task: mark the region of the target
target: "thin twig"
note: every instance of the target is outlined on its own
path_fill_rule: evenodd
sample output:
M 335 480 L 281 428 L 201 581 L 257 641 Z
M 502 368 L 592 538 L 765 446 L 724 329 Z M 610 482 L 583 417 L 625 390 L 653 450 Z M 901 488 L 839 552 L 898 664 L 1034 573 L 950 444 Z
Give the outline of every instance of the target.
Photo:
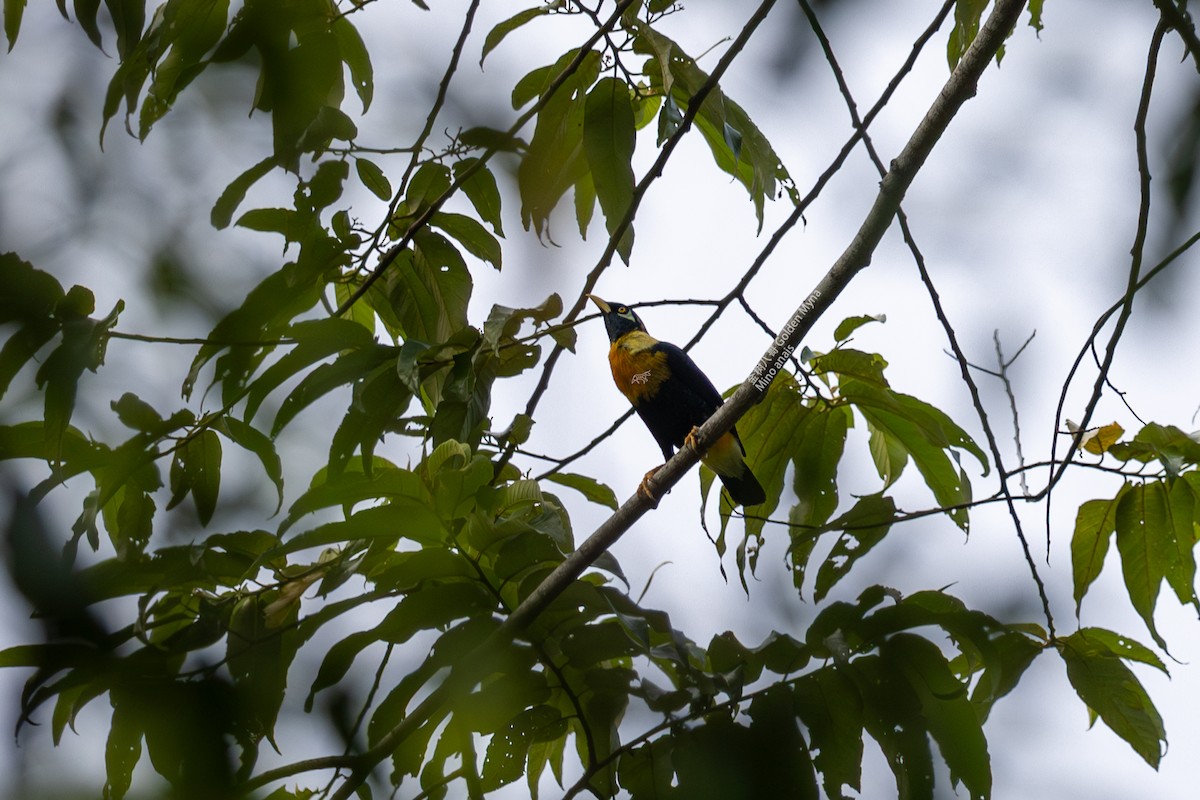
M 1014 392 L 1008 374 L 1008 369 L 1016 360 L 1031 342 L 1036 335 L 1036 330 L 1031 334 L 1011 359 L 1005 359 L 1003 352 L 998 329 L 994 329 L 993 336 L 998 368 L 998 372 L 994 373 L 1002 383 L 1008 399 L 1013 421 L 1014 441 L 1019 467 L 1025 467 L 1025 460 L 1022 445 L 1020 429 L 1018 408 Z M 1028 496 L 1029 492 L 1024 470 L 1019 471 L 1018 478 L 1021 486 L 1022 494 Z
M 1157 61 L 1162 42 L 1169 25 L 1165 19 L 1161 19 L 1151 39 L 1142 90 L 1134 123 L 1136 156 L 1139 175 L 1139 204 L 1134 241 L 1131 250 L 1131 262 L 1126 289 L 1120 302 L 1116 321 L 1077 432 L 1072 436 L 1068 451 L 1039 494 L 1046 497 L 1045 527 L 1048 550 L 1051 534 L 1051 492 L 1071 464 L 1102 395 L 1115 354 L 1116 347 L 1131 315 L 1134 298 L 1143 283 L 1140 276 L 1144 248 L 1149 222 L 1151 177 L 1148 158 L 1145 127 L 1155 78 Z M 1066 397 L 1073 377 L 1087 350 L 1112 312 L 1111 308 L 1098 320 L 1088 341 L 1073 365 L 1064 383 L 1056 410 L 1054 429 L 1055 433 L 1051 441 L 1051 461 L 1055 460 L 1058 441 L 1058 432 L 1061 428 Z

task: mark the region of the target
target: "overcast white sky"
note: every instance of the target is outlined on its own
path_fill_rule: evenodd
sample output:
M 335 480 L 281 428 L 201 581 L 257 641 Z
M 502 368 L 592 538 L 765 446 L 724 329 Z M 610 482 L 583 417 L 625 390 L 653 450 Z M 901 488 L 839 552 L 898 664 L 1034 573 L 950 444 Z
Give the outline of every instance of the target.
M 992 333 L 997 328 L 1010 354 L 1036 329 L 1038 335 L 1012 371 L 1027 460 L 1043 460 L 1052 439 L 1053 410 L 1068 367 L 1097 317 L 1123 290 L 1138 205 L 1133 120 L 1155 14 L 1149 0 L 1048 0 L 1040 38 L 1021 22 L 1000 69 L 990 69 L 911 189 L 904 206 L 963 348 L 977 363 L 993 364 Z M 145 253 L 171 243 L 204 267 L 187 293 L 221 309 L 234 291 L 253 286 L 278 259 L 278 241 L 265 235 L 210 229 L 207 211 L 223 186 L 270 147 L 265 117 L 245 118 L 254 84 L 235 72 L 197 85 L 142 145 L 112 125 L 102 153 L 96 146 L 103 86 L 116 63 L 87 46 L 81 32 L 46 4 L 28 9 L 19 44 L 0 64 L 0 247 L 95 291 L 100 312 L 126 299 L 120 330 L 196 336 L 206 332 L 206 318 L 179 305 L 152 305 L 143 290 Z M 1088 732 L 1086 711 L 1068 687 L 1061 662 L 1047 652 L 987 722 L 997 798 L 1193 797 L 1200 772 L 1192 755 L 1200 745 L 1200 622 L 1164 591 L 1159 626 L 1173 648 L 1172 679 L 1139 669 L 1166 722 L 1170 748 L 1157 774 L 1101 724 Z M 714 168 L 698 135 L 680 149 L 640 211 L 632 266 L 611 266 L 597 293 L 624 302 L 719 297 L 730 289 L 790 210 L 783 202 L 769 207 L 762 237 L 743 189 Z M 723 581 L 717 556 L 698 525 L 695 479 L 689 477 L 613 549 L 637 593 L 660 564 L 645 602 L 670 612 L 675 625 L 700 643 L 729 628 L 750 644 L 774 630 L 800 633 L 817 609 L 790 588 L 782 529 L 771 529 L 748 600 L 736 580 Z M 844 105 L 795 4 L 782 1 L 722 84 L 763 129 L 804 194 L 852 131 Z M 969 540 L 947 521 L 932 519 L 899 527 L 833 595 L 847 600 L 875 581 L 909 592 L 946 586 L 970 604 L 1006 619 L 1041 622 L 1036 596 L 1010 521 L 998 508 L 976 511 Z M 884 313 L 889 321 L 860 330 L 855 346 L 885 355 L 894 387 L 942 407 L 982 443 L 982 434 L 908 252 L 894 227 L 873 260 L 805 343 L 827 349 L 833 328 L 846 315 Z M 1200 286 L 1188 256 L 1157 291 L 1140 298 L 1111 377 L 1142 418 L 1192 429 L 1199 400 L 1200 333 L 1195 312 Z M 457 0 L 428 14 L 407 3 L 376 4 L 363 16 L 378 79 L 375 107 L 360 127 L 365 143 L 406 144 L 421 122 L 407 104 L 424 108 L 466 4 Z M 747 293 L 751 305 L 770 325 L 781 326 L 849 241 L 875 194 L 878 176 L 860 149 L 787 238 Z M 519 204 L 508 194 L 504 272 L 477 269 L 471 318 L 481 321 L 492 304 L 531 305 L 555 290 L 571 303 L 605 243 L 599 220 L 581 243 L 568 207 L 554 219 L 555 246 L 543 246 L 520 230 Z M 845 1 L 822 13 L 828 33 L 862 111 L 872 104 L 941 3 Z M 563 456 L 592 439 L 625 409 L 609 380 L 602 324 L 581 327 L 576 355 L 562 358 L 528 446 Z M 554 19 L 514 34 L 478 69 L 483 33 L 521 5 L 484 3 L 440 128 L 479 123 L 506 107 L 490 98 L 526 70 L 549 62 L 572 44 L 570 24 Z M 190 351 L 115 342 L 77 423 L 110 438 L 118 431 L 108 405 L 130 380 L 147 379 L 142 396 L 164 409 L 174 408 Z M 1061 632 L 1074 629 L 1068 544 L 1076 507 L 1083 499 L 1113 495 L 1118 485 L 1079 470 L 1056 495 L 1048 565 L 1043 506 L 1021 509 Z M 57 753 L 50 753 L 46 728 L 23 734 L 19 751 L 0 746 L 0 775 L 15 769 L 34 784 L 48 776 L 32 763 L 85 765 L 80 778 L 100 780 L 106 704 L 94 703 Z M 947 76 L 942 31 L 871 132 L 885 162 L 897 153 Z M 1151 117 L 1151 157 L 1158 190 L 1165 184 L 1162 153 L 1200 87 L 1195 68 L 1169 36 L 1160 65 Z M 720 388 L 742 381 L 769 341 L 747 318 L 730 311 L 692 354 Z M 634 421 L 572 468 L 606 481 L 624 498 L 659 455 L 650 435 Z M 664 28 L 694 54 L 716 46 L 702 65 L 709 68 L 757 3 L 691 3 Z M 1123 596 L 1115 557 L 1084 605 L 1083 622 L 1150 640 Z M 282 440 L 292 500 L 329 444 L 322 414 L 312 413 L 306 433 Z M 663 306 L 642 313 L 652 335 L 683 343 L 705 318 L 704 309 Z M 853 434 L 842 473 L 842 497 L 878 490 L 862 429 Z M 999 384 L 977 375 L 1011 467 L 1013 460 L 1008 406 Z M 498 387 L 493 411 L 500 427 L 524 407 L 531 380 Z M 868 756 L 862 797 L 886 797 L 895 789 L 876 753 Z M 1157 194 L 1148 264 L 1170 249 L 1166 199 Z M 605 511 L 565 492 L 579 540 L 604 518 Z M 907 510 L 932 505 L 927 492 L 910 476 L 896 489 Z M 12 703 L 23 676 L 0 672 L 0 714 L 13 719 Z M 1107 397 L 1096 421 L 1139 424 L 1115 398 Z M 18 618 L 0 632 L 0 648 L 26 640 L 35 630 Z M 31 395 L 5 397 L 4 422 L 29 417 Z M 73 486 L 52 521 L 68 527 L 85 487 Z M 1072 390 L 1067 415 L 1077 418 L 1094 376 L 1086 371 Z M 358 216 L 372 220 L 379 204 L 363 191 L 348 194 Z M 266 206 L 287 184 L 266 182 L 249 201 Z M 64 151 L 46 128 L 57 117 L 74 146 Z M 973 471 L 977 497 L 993 492 L 995 479 Z M 653 140 L 642 138 L 637 157 L 643 168 L 654 157 Z M 406 452 L 393 443 L 387 453 L 403 462 Z M 208 113 L 232 110 L 218 125 Z M 1178 240 L 1197 229 L 1192 217 Z

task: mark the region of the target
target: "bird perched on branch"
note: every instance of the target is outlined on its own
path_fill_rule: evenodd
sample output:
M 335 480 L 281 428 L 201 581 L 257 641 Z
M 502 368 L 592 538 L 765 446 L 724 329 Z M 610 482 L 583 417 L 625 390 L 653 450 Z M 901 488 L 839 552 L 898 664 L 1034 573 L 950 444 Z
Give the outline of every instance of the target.
M 694 433 L 723 403 L 721 395 L 688 355 L 675 345 L 657 340 L 648 334 L 644 324 L 632 309 L 620 303 L 609 303 L 594 295 L 588 295 L 600 310 L 611 342 L 609 359 L 614 381 L 654 436 L 666 460 L 685 443 L 695 447 Z M 718 475 L 734 503 L 749 506 L 765 502 L 765 492 L 745 462 L 745 449 L 735 429 L 731 429 L 711 444 L 700 460 Z M 649 483 L 655 469 L 648 472 L 639 489 L 653 499 L 657 498 Z

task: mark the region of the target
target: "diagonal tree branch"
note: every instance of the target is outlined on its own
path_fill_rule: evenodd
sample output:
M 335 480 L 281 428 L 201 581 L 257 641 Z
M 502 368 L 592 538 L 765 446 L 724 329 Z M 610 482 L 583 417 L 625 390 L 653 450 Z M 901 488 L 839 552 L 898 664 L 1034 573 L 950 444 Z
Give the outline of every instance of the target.
M 867 267 L 880 240 L 893 221 L 905 193 L 961 106 L 975 93 L 978 80 L 1013 27 L 1024 4 L 1023 0 L 997 0 L 992 12 L 882 182 L 877 198 L 850 244 L 783 327 L 780 334 L 736 392 L 696 433 L 701 447 L 726 432 L 760 398 L 778 369 L 822 314 L 860 271 Z M 649 499 L 637 492 L 604 522 L 523 601 L 484 644 L 462 659 L 440 684 L 396 726 L 358 760 L 349 777 L 333 796 L 335 800 L 347 800 L 361 785 L 376 765 L 393 752 L 397 745 L 431 719 L 452 698 L 469 691 L 485 673 L 488 656 L 506 646 L 601 555 L 653 506 Z M 654 479 L 660 489 L 672 488 L 700 459 L 697 451 L 685 446 L 658 471 Z

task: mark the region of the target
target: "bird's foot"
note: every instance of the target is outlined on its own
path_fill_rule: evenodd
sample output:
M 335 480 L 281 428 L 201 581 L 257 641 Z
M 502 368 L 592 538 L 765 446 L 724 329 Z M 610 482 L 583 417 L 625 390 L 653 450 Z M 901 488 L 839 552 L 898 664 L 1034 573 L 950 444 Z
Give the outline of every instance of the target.
M 693 426 L 690 432 L 685 436 L 684 445 L 689 447 L 699 454 L 703 452 L 698 440 L 697 435 L 699 431 L 699 426 Z
M 654 476 L 663 465 L 659 465 L 646 473 L 642 481 L 638 486 L 637 493 L 643 496 L 651 502 L 655 508 L 661 499 L 656 486 Z

